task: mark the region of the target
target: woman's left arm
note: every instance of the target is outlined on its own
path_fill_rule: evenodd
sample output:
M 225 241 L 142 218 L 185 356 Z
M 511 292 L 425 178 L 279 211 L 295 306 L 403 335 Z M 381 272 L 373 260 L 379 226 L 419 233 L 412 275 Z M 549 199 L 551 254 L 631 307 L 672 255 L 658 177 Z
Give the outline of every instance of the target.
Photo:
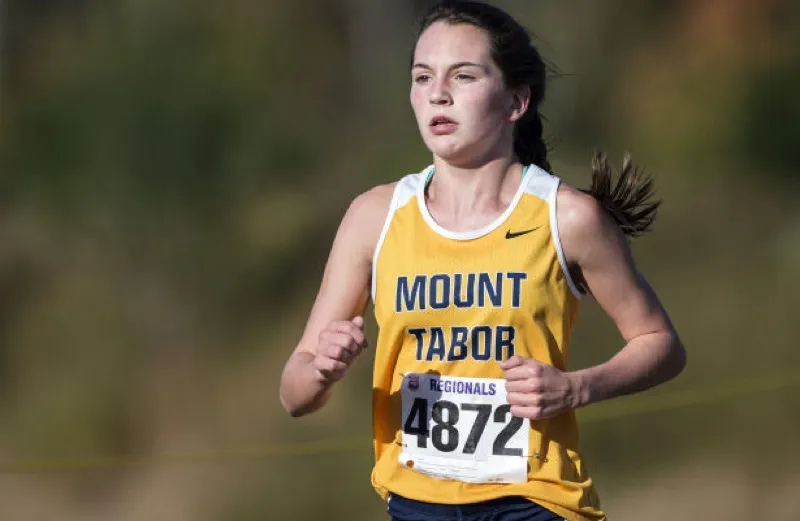
M 606 210 L 592 197 L 568 186 L 561 186 L 557 196 L 557 214 L 558 230 L 565 256 L 575 278 L 593 297 L 615 323 L 625 342 L 624 346 L 608 361 L 592 367 L 571 372 L 564 372 L 531 359 L 515 356 L 501 364 L 507 382 L 508 400 L 515 415 L 534 419 L 552 416 L 573 408 L 647 389 L 672 379 L 682 371 L 686 363 L 685 350 L 662 304 L 643 276 L 637 270 L 627 240 Z
M 560 236 L 566 259 L 580 282 L 615 323 L 625 342 L 624 347 L 609 360 L 596 366 L 568 373 L 578 391 L 577 406 L 583 405 L 645 390 L 672 379 L 682 371 L 686 363 L 686 353 L 677 333 L 660 301 L 644 277 L 637 269 L 627 240 L 615 222 L 594 198 L 567 186 L 559 188 L 557 203 L 557 216 Z

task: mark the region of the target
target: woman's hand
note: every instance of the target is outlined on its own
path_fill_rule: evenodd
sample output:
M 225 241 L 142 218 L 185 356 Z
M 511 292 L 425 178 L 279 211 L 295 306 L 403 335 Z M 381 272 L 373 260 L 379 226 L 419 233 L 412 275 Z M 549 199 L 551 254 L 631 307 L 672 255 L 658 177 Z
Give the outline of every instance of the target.
M 506 380 L 507 401 L 511 406 L 511 413 L 515 416 L 535 420 L 548 418 L 578 407 L 580 403 L 580 396 L 579 387 L 570 374 L 531 358 L 520 357 L 515 355 L 500 364 Z
M 364 317 L 358 316 L 351 320 L 333 321 L 319 334 L 319 343 L 314 361 L 315 375 L 318 382 L 328 385 L 341 379 L 361 352 L 367 347 L 367 340 L 364 330 Z

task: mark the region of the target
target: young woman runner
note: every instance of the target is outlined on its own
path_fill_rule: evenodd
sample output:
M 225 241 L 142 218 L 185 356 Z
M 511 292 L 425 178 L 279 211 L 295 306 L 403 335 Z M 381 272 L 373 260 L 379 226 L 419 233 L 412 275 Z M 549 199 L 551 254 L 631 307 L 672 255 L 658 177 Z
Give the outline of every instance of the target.
M 284 367 L 280 390 L 282 404 L 294 417 L 309 413 L 326 403 L 334 386 L 367 346 L 362 315 L 371 296 L 379 331 L 374 358 L 373 395 L 374 468 L 371 479 L 394 521 L 440 521 L 461 519 L 476 521 L 593 521 L 606 519 L 579 448 L 575 409 L 591 403 L 645 390 L 677 376 L 685 365 L 685 351 L 661 303 L 635 265 L 626 238 L 649 230 L 658 204 L 650 202 L 651 185 L 626 159 L 617 185 L 612 188 L 610 168 L 602 155 L 594 157 L 592 187 L 585 192 L 568 186 L 551 173 L 538 110 L 545 93 L 546 66 L 524 28 L 503 10 L 480 2 L 446 1 L 434 6 L 423 16 L 412 59 L 410 99 L 423 141 L 433 156 L 431 165 L 390 185 L 378 186 L 355 198 L 340 224 L 303 337 Z M 567 365 L 569 342 L 582 296 L 591 295 L 615 323 L 625 343 L 611 359 L 596 366 L 570 372 Z

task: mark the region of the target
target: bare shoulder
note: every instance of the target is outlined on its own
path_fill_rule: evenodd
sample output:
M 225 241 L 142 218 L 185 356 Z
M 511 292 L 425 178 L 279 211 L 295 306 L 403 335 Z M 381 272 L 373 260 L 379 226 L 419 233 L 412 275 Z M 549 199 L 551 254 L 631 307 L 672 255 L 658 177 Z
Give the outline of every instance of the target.
M 397 182 L 376 186 L 356 196 L 351 203 L 348 213 L 352 213 L 354 217 L 362 218 L 377 217 L 381 214 L 386 215 L 389 207 L 394 190 L 397 184 Z
M 570 264 L 582 264 L 584 259 L 596 249 L 598 242 L 603 243 L 625 241 L 624 237 L 608 211 L 592 196 L 562 182 L 558 190 L 556 204 L 558 229 L 565 255 Z
M 360 194 L 353 199 L 341 223 L 339 234 L 350 236 L 353 240 L 361 242 L 365 253 L 371 256 L 379 238 L 384 222 L 388 214 L 394 190 L 397 182 L 376 186 Z
M 578 231 L 588 229 L 597 229 L 597 227 L 609 223 L 613 225 L 613 221 L 599 202 L 592 196 L 569 185 L 561 183 L 558 190 L 556 203 L 558 214 L 559 227 L 561 231 L 574 228 Z

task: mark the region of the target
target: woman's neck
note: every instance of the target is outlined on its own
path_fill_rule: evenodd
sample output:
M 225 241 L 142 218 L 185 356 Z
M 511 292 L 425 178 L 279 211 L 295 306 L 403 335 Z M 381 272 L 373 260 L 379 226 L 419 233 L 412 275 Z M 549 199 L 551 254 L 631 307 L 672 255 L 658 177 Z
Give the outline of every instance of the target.
M 442 226 L 453 231 L 468 231 L 484 226 L 500 215 L 511 203 L 521 183 L 523 167 L 514 157 L 506 157 L 489 161 L 475 168 L 462 168 L 451 165 L 438 158 L 434 159 L 435 172 L 426 192 L 426 203 L 433 218 Z

